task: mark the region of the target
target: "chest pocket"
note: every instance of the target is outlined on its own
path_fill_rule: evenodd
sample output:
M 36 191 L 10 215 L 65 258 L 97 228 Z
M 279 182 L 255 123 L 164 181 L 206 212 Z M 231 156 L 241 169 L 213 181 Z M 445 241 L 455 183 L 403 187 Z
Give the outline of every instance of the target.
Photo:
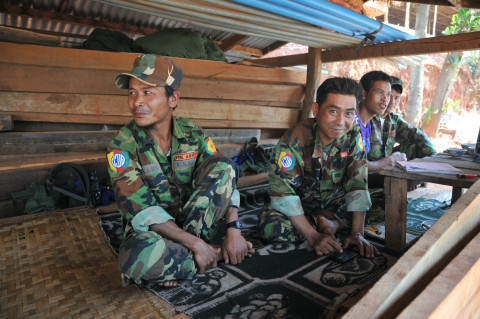
M 154 164 L 149 164 L 142 167 L 145 177 L 145 179 L 149 187 L 153 190 L 159 190 L 168 189 L 168 181 L 165 176 L 163 171 L 159 163 L 152 163 Z
M 195 170 L 195 166 L 198 155 L 198 152 L 194 151 L 183 153 L 179 153 L 175 154 L 173 161 L 173 166 L 175 173 L 176 179 L 179 184 L 184 184 L 189 183 L 192 179 L 193 174 Z
M 335 157 L 332 161 L 330 169 L 331 179 L 334 185 L 342 182 L 345 170 L 346 162 L 347 162 L 347 158 L 346 156 L 344 157 Z

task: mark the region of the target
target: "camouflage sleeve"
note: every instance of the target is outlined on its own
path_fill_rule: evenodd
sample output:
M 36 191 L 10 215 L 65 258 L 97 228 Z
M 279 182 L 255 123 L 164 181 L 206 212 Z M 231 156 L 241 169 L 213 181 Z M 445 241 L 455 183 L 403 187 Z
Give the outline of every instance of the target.
M 302 183 L 304 170 L 303 169 L 304 162 L 302 156 L 299 152 L 299 147 L 290 147 L 285 141 L 288 139 L 284 137 L 277 143 L 274 160 L 270 165 L 269 172 L 269 178 L 271 201 L 270 209 L 280 212 L 287 216 L 296 216 L 303 215 L 304 213 L 300 198 L 295 191 Z
M 398 116 L 396 136 L 396 140 L 400 145 L 399 150 L 405 153 L 408 159 L 410 160 L 414 158 L 420 158 L 431 155 L 437 152 L 435 147 L 429 139 L 421 130 L 410 124 L 405 121 Z
M 368 161 L 378 161 L 384 157 L 383 150 L 383 133 L 380 118 L 377 114 L 370 122 L 371 126 L 370 144 L 370 148 L 367 157 Z
M 111 141 L 107 149 L 107 158 L 109 166 L 108 170 L 112 183 L 115 198 L 121 212 L 131 226 L 140 231 L 147 231 L 150 224 L 159 224 L 173 219 L 157 202 L 151 190 L 144 180 L 140 165 L 137 160 L 135 143 L 132 137 L 127 130 L 121 130 L 118 136 Z
M 352 212 L 358 211 L 361 212 L 368 211 L 371 206 L 371 199 L 368 191 L 367 176 L 368 173 L 367 168 L 367 163 L 365 151 L 363 146 L 361 134 L 358 126 L 352 128 L 350 132 L 351 136 L 349 150 L 349 155 L 346 166 L 346 173 L 344 179 L 345 200 L 346 206 L 346 210 Z

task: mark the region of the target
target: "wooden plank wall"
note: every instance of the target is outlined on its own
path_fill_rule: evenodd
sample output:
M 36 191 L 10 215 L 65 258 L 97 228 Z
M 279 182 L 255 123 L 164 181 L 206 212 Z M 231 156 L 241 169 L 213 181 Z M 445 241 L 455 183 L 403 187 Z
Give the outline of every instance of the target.
M 105 147 L 111 136 L 123 125 L 131 119 L 127 105 L 126 91 L 115 88 L 114 79 L 118 73 L 131 70 L 133 61 L 138 54 L 118 53 L 0 42 L 0 118 L 2 122 L 0 129 L 0 202 L 11 199 L 10 192 L 21 190 L 30 182 L 42 183 L 50 168 L 60 162 L 71 161 L 86 165 L 96 165 L 106 172 Z M 178 116 L 187 117 L 216 136 L 229 136 L 237 138 L 224 140 L 217 147 L 223 151 L 222 146 L 241 145 L 238 138 L 253 135 L 263 139 L 277 138 L 287 129 L 297 122 L 301 113 L 306 75 L 306 71 L 300 71 L 228 64 L 221 62 L 172 58 L 185 74 L 180 90 L 181 100 L 174 114 Z

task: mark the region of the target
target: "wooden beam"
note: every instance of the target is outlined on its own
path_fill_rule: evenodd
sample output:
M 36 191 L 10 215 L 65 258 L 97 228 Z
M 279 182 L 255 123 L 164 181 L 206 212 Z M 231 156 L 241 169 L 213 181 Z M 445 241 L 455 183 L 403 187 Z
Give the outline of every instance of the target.
M 151 34 L 158 31 L 158 29 L 148 28 L 125 24 L 112 22 L 104 21 L 78 16 L 71 15 L 63 13 L 63 11 L 55 12 L 34 9 L 21 6 L 10 5 L 0 2 L 0 12 L 15 15 L 41 19 L 49 21 L 55 21 L 70 24 L 92 27 L 93 28 L 102 28 L 115 31 L 125 32 L 146 35 Z M 230 50 L 248 54 L 255 56 L 262 56 L 261 50 L 235 45 Z M 215 41 L 217 45 L 223 42 Z
M 434 318 L 456 318 L 467 305 L 469 301 L 468 295 L 461 298 L 455 298 L 455 307 L 446 309 L 453 312 L 446 316 L 433 315 L 434 311 L 438 311 L 441 305 L 454 295 L 457 289 L 466 294 L 465 286 L 459 286 L 465 278 L 468 278 L 468 274 L 475 265 L 478 269 L 480 261 L 478 258 L 480 255 L 480 234 L 478 234 L 445 268 L 422 292 L 409 306 L 402 311 L 398 318 L 407 319 L 413 319 Z M 479 289 L 480 278 L 469 282 L 477 289 Z M 480 311 L 480 307 L 478 305 L 476 310 Z M 468 315 L 462 318 L 469 318 Z
M 346 313 L 342 318 L 346 319 L 371 318 L 395 318 L 435 277 L 465 246 L 471 240 L 477 235 L 480 229 L 480 181 L 477 181 L 417 242 L 414 246 L 410 248 L 368 292 L 365 296 Z
M 248 38 L 250 37 L 248 36 L 237 34 L 235 34 L 221 44 L 219 46 L 222 51 L 225 52 L 231 49 L 236 45 Z
M 308 55 L 307 72 L 305 95 L 303 103 L 302 111 L 300 120 L 303 120 L 309 118 L 311 113 L 312 108 L 312 104 L 315 100 L 315 95 L 317 88 L 320 84 L 321 80 L 322 58 L 322 54 L 321 49 L 309 47 Z
M 129 53 L 111 52 L 42 46 L 10 43 L 6 42 L 0 42 L 0 46 L 2 49 L 2 54 L 0 54 L 0 61 L 9 65 L 18 64 L 34 65 L 47 67 L 89 69 L 98 69 L 98 61 L 102 61 L 102 69 L 111 70 L 118 72 L 123 72 L 131 69 L 134 59 L 140 54 L 136 53 Z M 305 71 L 296 71 L 279 69 L 244 66 L 215 61 L 198 60 L 179 58 L 172 58 L 179 67 L 183 70 L 184 78 L 189 77 L 207 79 L 214 79 L 221 80 L 277 84 L 301 85 L 305 80 Z M 185 86 L 182 81 L 182 88 Z
M 429 5 L 448 6 L 453 6 L 451 2 L 448 0 L 396 0 L 400 2 L 411 3 L 424 4 Z
M 51 46 L 59 46 L 61 43 L 60 37 L 49 35 L 13 28 L 2 26 L 0 26 L 0 41 L 5 41 L 10 42 L 35 44 Z
M 14 126 L 12 117 L 9 115 L 0 115 L 0 131 L 7 131 L 12 130 Z M 2 135 L 4 134 L 0 134 L 0 136 Z
M 474 32 L 461 34 L 412 40 L 401 41 L 364 46 L 357 52 L 357 47 L 327 50 L 322 52 L 322 63 L 328 63 L 361 59 L 380 58 L 400 56 L 405 56 L 440 53 L 445 52 L 465 51 L 476 50 L 480 48 L 480 32 Z M 245 60 L 242 64 L 251 65 L 263 65 L 273 67 L 283 67 L 299 65 L 305 65 L 307 62 L 307 54 L 298 54 L 296 55 L 284 56 L 272 58 L 249 60 Z
M 263 49 L 262 50 L 263 55 L 265 55 L 281 47 L 287 43 L 288 42 L 281 41 L 277 41 L 275 42 Z

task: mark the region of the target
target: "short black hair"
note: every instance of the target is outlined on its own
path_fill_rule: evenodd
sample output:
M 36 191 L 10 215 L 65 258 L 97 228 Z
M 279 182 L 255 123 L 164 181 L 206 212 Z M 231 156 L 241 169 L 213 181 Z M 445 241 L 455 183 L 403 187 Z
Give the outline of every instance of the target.
M 380 81 L 388 82 L 388 83 L 392 84 L 392 80 L 390 76 L 384 72 L 382 71 L 372 71 L 363 75 L 361 79 L 360 78 L 360 83 L 367 94 L 373 86 L 375 82 Z
M 317 90 L 316 97 L 316 101 L 319 107 L 326 101 L 330 93 L 336 94 L 347 95 L 354 95 L 356 99 L 357 105 L 362 100 L 363 96 L 362 88 L 359 83 L 352 79 L 344 77 L 334 77 L 326 80 L 321 84 Z
M 172 96 L 174 92 L 174 89 L 171 87 L 167 85 L 168 86 L 164 86 L 167 100 L 168 100 L 168 98 Z

